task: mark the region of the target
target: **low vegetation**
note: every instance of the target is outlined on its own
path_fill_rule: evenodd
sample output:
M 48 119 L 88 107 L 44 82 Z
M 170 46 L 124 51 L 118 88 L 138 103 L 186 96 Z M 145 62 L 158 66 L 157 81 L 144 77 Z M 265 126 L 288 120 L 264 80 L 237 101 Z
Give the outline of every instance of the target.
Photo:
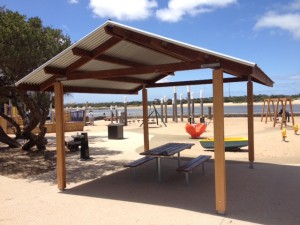
M 254 95 L 254 102 L 262 102 L 265 100 L 263 99 L 272 98 L 281 98 L 290 97 L 293 99 L 300 99 L 300 94 L 296 94 L 298 95 L 288 95 L 290 96 L 282 95 Z M 103 103 L 89 103 L 89 106 L 97 108 L 108 108 L 112 105 L 122 105 L 125 103 L 121 102 L 105 102 Z M 247 102 L 247 96 L 232 96 L 230 97 L 224 97 L 224 102 L 228 102 L 239 103 Z M 86 103 L 72 103 L 72 105 L 66 104 L 65 107 L 82 107 L 86 106 Z M 127 103 L 128 105 L 133 106 L 141 106 L 143 102 L 139 101 L 132 101 Z M 208 98 L 204 98 L 203 101 L 205 103 L 212 103 L 213 99 L 214 98 L 210 97 Z M 160 99 L 156 99 L 152 100 L 153 104 L 158 105 L 160 104 Z M 200 98 L 196 98 L 197 99 L 194 99 L 195 103 L 200 103 Z M 172 99 L 167 99 L 168 105 L 172 104 Z M 187 99 L 183 99 L 183 104 L 187 103 Z

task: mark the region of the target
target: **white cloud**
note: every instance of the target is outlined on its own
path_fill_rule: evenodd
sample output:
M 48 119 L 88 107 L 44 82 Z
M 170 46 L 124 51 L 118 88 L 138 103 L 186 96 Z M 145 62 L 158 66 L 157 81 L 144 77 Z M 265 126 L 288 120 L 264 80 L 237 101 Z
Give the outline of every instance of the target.
M 75 4 L 79 3 L 79 0 L 69 0 L 67 1 L 71 4 Z
M 259 19 L 256 24 L 255 23 L 254 29 L 259 29 L 270 28 L 268 29 L 276 28 L 281 29 L 287 31 L 292 34 L 294 38 L 299 39 L 300 39 L 300 0 L 296 0 L 287 5 L 289 6 L 284 8 L 278 8 L 280 9 L 274 11 L 270 11 L 266 13 L 261 17 Z
M 290 10 L 300 10 L 300 0 L 295 0 L 289 4 L 288 7 Z
M 300 75 L 294 75 L 290 77 L 290 80 L 299 80 L 300 82 Z
M 118 20 L 138 20 L 145 19 L 151 16 L 152 12 L 153 9 L 157 7 L 157 2 L 154 0 L 90 0 L 89 6 L 92 10 L 95 16 L 103 18 L 108 18 L 112 19 L 116 18 Z
M 237 0 L 170 0 L 168 4 L 168 8 L 161 9 L 157 10 L 156 14 L 157 18 L 163 21 L 170 22 L 177 22 L 179 21 L 186 15 L 194 16 L 199 14 L 204 13 L 210 12 L 215 10 L 218 8 L 222 8 L 227 6 L 233 4 L 237 3 Z

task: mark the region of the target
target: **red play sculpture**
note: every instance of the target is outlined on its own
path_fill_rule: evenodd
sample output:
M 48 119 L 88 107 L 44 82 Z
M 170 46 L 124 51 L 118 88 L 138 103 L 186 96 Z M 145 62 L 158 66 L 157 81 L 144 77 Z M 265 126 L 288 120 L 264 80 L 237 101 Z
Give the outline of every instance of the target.
M 190 134 L 192 138 L 196 138 L 200 137 L 200 136 L 204 131 L 205 133 L 206 128 L 206 124 L 202 123 L 192 124 L 187 123 L 185 127 L 186 131 L 186 132 Z

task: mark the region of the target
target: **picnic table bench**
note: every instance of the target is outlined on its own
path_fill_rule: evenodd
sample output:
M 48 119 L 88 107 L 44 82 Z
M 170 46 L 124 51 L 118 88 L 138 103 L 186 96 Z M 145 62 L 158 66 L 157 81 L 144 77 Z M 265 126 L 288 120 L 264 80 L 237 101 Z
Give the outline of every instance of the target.
M 156 160 L 156 164 L 158 175 L 158 180 L 161 181 L 161 157 L 169 157 L 175 155 L 173 154 L 178 154 L 178 166 L 180 166 L 180 151 L 187 149 L 189 149 L 195 144 L 187 143 L 168 143 L 163 145 L 141 153 L 139 154 L 141 155 L 145 155 L 145 157 L 139 159 L 129 163 L 125 164 L 124 167 L 136 168 L 137 167 L 155 158 Z M 134 170 L 134 175 L 136 175 L 136 170 Z
M 168 143 L 163 145 L 141 153 L 140 152 L 141 155 L 152 156 L 156 158 L 157 166 L 158 177 L 159 183 L 161 180 L 161 158 L 164 157 L 169 157 L 174 155 L 177 154 L 178 162 L 178 168 L 180 165 L 180 152 L 186 149 L 190 149 L 194 144 L 195 143 Z
M 177 171 L 185 173 L 186 186 L 187 185 L 189 184 L 189 173 L 191 173 L 194 168 L 200 165 L 202 165 L 202 174 L 204 174 L 204 162 L 208 161 L 211 157 L 212 156 L 205 155 L 201 155 L 189 161 L 183 165 L 177 168 Z
M 134 177 L 136 177 L 136 168 L 143 164 L 152 160 L 156 157 L 152 156 L 146 156 L 144 157 L 139 159 L 131 162 L 124 165 L 124 167 L 134 168 Z

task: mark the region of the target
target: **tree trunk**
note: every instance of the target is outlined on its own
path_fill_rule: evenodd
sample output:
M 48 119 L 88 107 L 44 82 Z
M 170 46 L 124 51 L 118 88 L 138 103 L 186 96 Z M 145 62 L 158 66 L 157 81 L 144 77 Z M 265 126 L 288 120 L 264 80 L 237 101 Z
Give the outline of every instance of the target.
M 39 126 L 40 132 L 37 138 L 37 142 L 36 145 L 39 150 L 44 150 L 46 149 L 46 145 L 48 142 L 46 138 L 45 137 L 46 131 L 47 133 L 47 128 L 45 127 L 45 123 L 48 115 L 49 113 L 49 107 L 47 111 L 47 109 L 43 110 L 43 117 L 41 121 L 40 122 Z
M 20 147 L 20 144 L 15 140 L 10 137 L 6 134 L 1 126 L 0 127 L 0 141 L 4 143 L 9 145 L 10 148 L 16 148 Z
M 39 151 L 40 150 L 44 150 L 46 149 L 46 145 L 48 142 L 46 138 L 44 137 L 46 133 L 47 129 L 44 127 L 40 127 L 40 132 L 37 138 L 36 145 Z
M 16 135 L 15 139 L 22 139 L 22 136 L 20 127 L 16 122 L 16 121 L 12 119 L 12 118 L 1 112 L 0 111 L 0 116 L 4 118 L 6 120 L 16 128 L 16 132 L 15 135 Z
M 28 119 L 25 127 L 22 134 L 25 138 L 29 140 L 22 148 L 23 150 L 28 151 L 34 146 L 36 145 L 38 150 L 46 150 L 47 139 L 45 137 L 46 131 L 45 124 L 49 111 L 49 103 L 50 99 L 45 94 L 41 93 L 37 93 L 33 96 L 28 96 L 26 92 L 19 90 L 19 94 L 22 99 L 28 108 L 30 112 L 25 115 Z M 38 125 L 40 131 L 38 135 L 31 133 Z

